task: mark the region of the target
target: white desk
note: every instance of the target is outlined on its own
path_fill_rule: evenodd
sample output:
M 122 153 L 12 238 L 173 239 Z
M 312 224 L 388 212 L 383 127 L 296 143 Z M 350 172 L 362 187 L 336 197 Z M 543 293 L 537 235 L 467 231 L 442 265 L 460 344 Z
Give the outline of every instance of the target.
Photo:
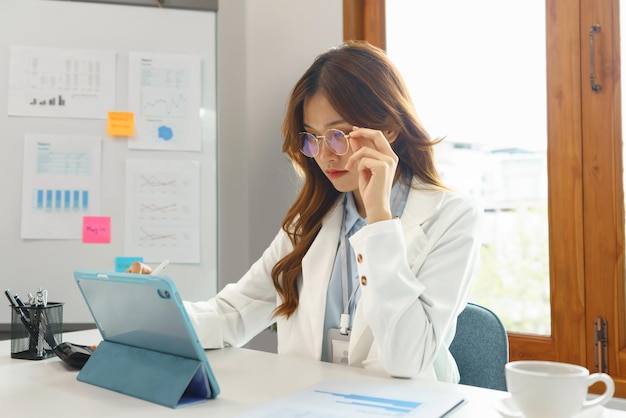
M 207 356 L 220 385 L 221 392 L 218 398 L 195 405 L 172 409 L 77 381 L 77 371 L 69 368 L 57 358 L 37 361 L 10 359 L 10 341 L 0 341 L 0 416 L 5 417 L 30 416 L 76 418 L 91 418 L 110 417 L 114 418 L 169 417 L 229 417 L 268 402 L 302 390 L 321 381 L 339 379 L 347 381 L 395 384 L 431 390 L 462 392 L 468 402 L 452 416 L 462 418 L 502 418 L 494 406 L 497 400 L 508 395 L 504 392 L 467 386 L 407 379 L 396 379 L 374 376 L 365 370 L 284 356 L 252 350 L 232 348 L 207 351 Z M 64 334 L 63 340 L 86 345 L 97 344 L 101 339 L 97 330 L 91 330 Z M 605 417 L 626 417 L 626 411 L 607 410 Z

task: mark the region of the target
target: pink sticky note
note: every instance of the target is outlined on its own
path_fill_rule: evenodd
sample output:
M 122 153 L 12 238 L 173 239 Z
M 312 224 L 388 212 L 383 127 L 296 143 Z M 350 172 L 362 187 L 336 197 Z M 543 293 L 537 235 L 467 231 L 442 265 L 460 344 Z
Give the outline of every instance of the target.
M 111 222 L 110 217 L 84 216 L 83 219 L 83 232 L 82 243 L 110 243 L 111 233 L 111 227 L 110 229 Z

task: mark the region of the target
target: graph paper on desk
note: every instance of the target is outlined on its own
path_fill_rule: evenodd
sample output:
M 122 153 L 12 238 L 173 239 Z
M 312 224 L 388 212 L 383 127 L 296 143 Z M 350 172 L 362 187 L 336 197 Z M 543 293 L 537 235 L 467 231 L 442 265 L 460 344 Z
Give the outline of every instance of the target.
M 359 418 L 376 417 L 402 417 L 439 418 L 448 414 L 453 410 L 462 406 L 465 401 L 463 395 L 456 393 L 417 389 L 391 384 L 357 384 L 353 382 L 333 381 L 325 381 L 293 395 L 279 399 L 241 414 L 236 418 L 252 418 L 281 416 L 285 418 L 307 416 L 308 418 L 351 417 Z

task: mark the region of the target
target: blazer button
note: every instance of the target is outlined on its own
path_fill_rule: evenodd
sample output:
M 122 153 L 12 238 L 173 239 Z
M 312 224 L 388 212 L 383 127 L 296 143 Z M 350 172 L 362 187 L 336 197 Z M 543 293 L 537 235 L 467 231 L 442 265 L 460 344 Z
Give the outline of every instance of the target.
M 361 263 L 363 259 L 362 254 L 357 254 L 357 262 L 360 263 Z
M 367 283 L 367 278 L 364 276 L 362 276 L 361 279 L 361 283 L 364 287 Z

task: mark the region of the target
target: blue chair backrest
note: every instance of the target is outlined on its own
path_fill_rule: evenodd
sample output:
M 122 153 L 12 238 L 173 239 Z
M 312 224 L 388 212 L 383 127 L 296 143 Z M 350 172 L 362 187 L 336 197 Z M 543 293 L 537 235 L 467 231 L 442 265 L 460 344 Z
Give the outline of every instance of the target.
M 506 391 L 505 366 L 509 358 L 508 336 L 501 321 L 495 313 L 485 307 L 469 302 L 466 307 L 458 317 L 455 337 L 450 346 L 450 350 L 456 361 L 460 374 L 460 383 L 473 386 Z

